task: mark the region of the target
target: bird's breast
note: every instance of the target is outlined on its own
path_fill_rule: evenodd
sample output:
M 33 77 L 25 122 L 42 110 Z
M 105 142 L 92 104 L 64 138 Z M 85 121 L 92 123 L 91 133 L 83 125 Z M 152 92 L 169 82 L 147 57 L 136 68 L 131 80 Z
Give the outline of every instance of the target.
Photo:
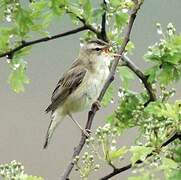
M 100 93 L 109 74 L 109 68 L 101 67 L 103 68 L 98 69 L 93 73 L 89 71 L 86 74 L 82 82 L 78 88 L 73 92 L 67 100 L 66 105 L 66 106 L 70 112 L 76 112 L 81 111 L 86 109 L 90 109 L 92 103 L 96 101 Z
M 97 98 L 100 93 L 107 78 L 109 74 L 109 69 L 105 67 L 101 67 L 103 68 L 98 69 L 93 73 L 89 72 L 87 73 L 87 77 L 85 77 L 85 80 L 83 86 L 85 86 L 89 88 L 86 90 L 90 92 L 87 94 L 92 94 L 93 97 Z

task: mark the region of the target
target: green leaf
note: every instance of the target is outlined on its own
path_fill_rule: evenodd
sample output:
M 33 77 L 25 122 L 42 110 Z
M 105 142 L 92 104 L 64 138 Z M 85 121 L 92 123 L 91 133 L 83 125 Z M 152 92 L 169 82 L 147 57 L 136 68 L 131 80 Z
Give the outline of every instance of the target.
M 147 173 L 143 174 L 145 175 L 139 176 L 134 176 L 128 177 L 128 180 L 151 180 L 151 178 L 149 174 Z
M 32 47 L 26 48 L 25 48 L 14 54 L 13 58 L 14 59 L 10 60 L 10 64 L 11 72 L 8 79 L 8 82 L 13 90 L 17 93 L 24 91 L 24 84 L 28 84 L 29 82 L 29 80 L 26 75 L 26 63 L 23 59 L 22 57 L 27 54 L 29 53 L 29 49 Z
M 116 150 L 112 151 L 109 152 L 109 159 L 110 161 L 120 158 L 128 151 L 126 147 L 124 147 L 126 146 L 122 147 Z
M 47 13 L 43 16 L 42 28 L 43 26 L 44 29 L 47 28 L 50 24 L 52 20 L 53 16 L 53 14 L 49 12 Z
M 158 111 L 159 113 L 162 108 L 163 107 L 161 103 L 159 102 L 150 102 L 148 106 L 145 108 L 145 112 L 152 114 L 155 114 L 156 113 L 157 115 Z
M 165 64 L 162 66 L 162 69 L 159 75 L 159 79 L 160 83 L 164 85 L 168 85 L 171 80 L 172 82 L 173 76 L 173 67 L 171 65 Z
M 130 128 L 136 126 L 137 123 L 134 118 L 134 113 L 133 113 L 137 108 L 139 106 L 142 104 L 142 101 L 144 102 L 146 100 L 146 98 L 141 96 L 142 95 L 138 95 L 131 92 L 126 91 L 122 91 L 120 95 L 119 104 L 116 110 L 112 115 L 107 118 L 107 121 L 113 126 L 117 128 L 119 132 L 121 132 L 125 129 Z M 144 99 L 144 101 L 143 100 L 143 97 Z
M 164 39 L 160 39 L 160 41 L 155 43 L 153 46 L 149 47 L 149 48 L 148 52 L 144 56 L 146 60 L 153 62 L 155 64 L 152 69 L 147 70 L 146 74 L 149 75 L 149 80 L 151 83 L 158 80 L 161 85 L 168 85 L 179 80 L 181 77 L 181 35 L 176 35 L 173 27 L 168 31 L 167 29 L 167 35 L 164 36 Z M 172 31 L 171 35 L 170 36 L 169 32 Z
M 36 31 L 40 33 L 41 34 L 43 34 L 48 27 L 52 21 L 55 14 L 52 10 L 51 3 L 53 2 L 49 2 L 49 6 L 48 6 L 46 1 L 42 0 L 38 1 L 34 1 L 34 2 L 30 4 L 31 13 L 31 17 L 34 23 L 31 27 L 32 32 L 33 31 Z
M 82 18 L 83 14 L 82 16 L 82 10 L 78 4 L 74 3 L 71 3 L 67 5 L 67 8 L 68 14 L 70 17 L 72 22 L 77 25 L 78 24 L 80 23 L 79 19 L 76 17 L 78 17 Z
M 175 120 L 175 121 L 179 121 L 179 115 L 181 112 L 180 101 L 176 101 L 175 104 L 164 103 L 158 102 L 153 102 L 149 103 L 149 105 L 145 108 L 145 112 L 146 112 L 150 114 L 156 115 L 158 117 L 163 117 L 172 119 L 172 121 Z
M 118 13 L 115 15 L 115 19 L 116 25 L 118 29 L 122 27 L 124 25 L 125 25 L 128 19 L 128 14 L 122 13 Z
M 174 161 L 174 160 L 167 158 L 163 157 L 161 161 L 162 163 L 160 167 L 160 169 L 164 171 L 165 177 L 169 179 L 173 174 L 173 172 L 177 169 L 178 165 L 179 164 Z
M 174 157 L 173 157 L 175 162 L 179 162 L 177 163 L 181 162 L 181 146 L 177 146 L 179 147 L 174 148 L 173 153 L 174 153 Z M 181 107 L 180 108 L 181 110 Z
M 134 79 L 134 75 L 127 67 L 121 66 L 122 67 L 118 67 L 118 71 L 120 79 L 122 80 L 122 86 L 126 89 L 128 89 L 129 85 L 129 81 Z
M 110 0 L 110 2 L 111 6 L 116 7 L 120 6 L 121 5 L 121 1 L 119 0 Z
M 29 176 L 24 180 L 45 180 L 41 177 L 33 176 Z
M 12 161 L 8 164 L 4 164 L 0 165 L 0 177 L 1 177 L 5 180 L 13 180 L 11 179 L 18 180 L 45 180 L 41 177 L 32 176 L 28 176 L 28 175 L 24 173 L 24 166 L 20 163 L 14 160 L 15 161 Z
M 152 147 L 138 146 L 132 146 L 130 150 L 131 151 L 133 155 L 132 154 L 131 161 L 132 165 L 133 165 L 139 160 L 144 161 L 148 155 L 152 152 L 154 148 Z
M 104 96 L 102 102 L 101 100 L 101 104 L 105 107 L 109 105 L 108 104 L 113 100 L 114 91 L 114 87 L 111 85 L 110 85 L 106 92 L 106 94 Z
M 168 170 L 175 169 L 179 166 L 178 165 L 174 160 L 167 158 L 162 158 L 162 162 L 161 169 L 163 169 L 167 171 Z
M 17 93 L 24 91 L 24 84 L 28 84 L 29 82 L 29 80 L 25 74 L 25 66 L 23 64 L 19 64 L 19 67 L 18 67 L 13 70 L 12 71 L 8 79 L 8 82 L 13 90 Z
M 8 50 L 9 46 L 8 47 L 9 43 L 8 44 L 9 41 L 9 36 L 10 34 L 6 31 L 2 31 L 5 29 L 0 29 L 0 52 L 2 53 Z
M 84 5 L 83 3 L 84 16 L 88 22 L 91 20 L 92 16 L 92 9 L 93 11 L 92 5 L 90 0 L 85 0 Z
M 151 83 L 155 82 L 157 79 L 158 74 L 160 70 L 159 65 L 156 65 L 150 68 L 145 71 L 145 75 L 149 76 L 148 77 L 148 81 Z
M 180 180 L 181 178 L 181 170 L 175 170 L 173 171 L 172 171 L 170 175 L 166 180 Z
M 16 24 L 18 28 L 19 34 L 22 38 L 31 30 L 31 26 L 33 26 L 33 24 L 34 24 L 32 19 L 30 15 L 31 15 L 31 11 L 30 10 L 26 10 L 22 8 L 21 9 L 20 7 L 16 13 L 16 19 L 15 17 Z
M 51 0 L 50 3 L 50 7 L 55 15 L 60 16 L 61 16 L 65 13 L 65 9 L 67 8 L 65 8 L 68 4 L 67 0 Z
M 133 42 L 129 41 L 126 47 L 126 51 L 131 54 L 132 54 L 132 52 L 135 47 Z
M 96 20 L 99 18 L 101 18 L 104 11 L 102 8 L 98 8 L 100 9 L 94 9 L 93 12 L 93 16 L 94 14 L 93 18 Z
M 17 33 L 16 29 L 17 30 L 15 27 L 1 27 L 0 30 L 0 53 L 7 52 L 5 51 L 9 50 L 13 43 L 11 42 L 11 38 L 15 36 Z

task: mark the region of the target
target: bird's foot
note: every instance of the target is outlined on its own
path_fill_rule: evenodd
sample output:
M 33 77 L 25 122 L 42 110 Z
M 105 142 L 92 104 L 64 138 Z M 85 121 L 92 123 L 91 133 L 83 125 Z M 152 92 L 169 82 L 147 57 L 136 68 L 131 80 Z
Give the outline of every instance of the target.
M 92 130 L 86 129 L 82 129 L 82 134 L 83 134 L 88 138 L 89 138 L 91 131 Z
M 87 133 L 88 131 L 89 135 L 93 132 L 89 129 L 85 129 Z
M 101 104 L 99 100 L 97 100 L 93 103 L 93 107 L 94 106 L 99 110 L 101 108 Z

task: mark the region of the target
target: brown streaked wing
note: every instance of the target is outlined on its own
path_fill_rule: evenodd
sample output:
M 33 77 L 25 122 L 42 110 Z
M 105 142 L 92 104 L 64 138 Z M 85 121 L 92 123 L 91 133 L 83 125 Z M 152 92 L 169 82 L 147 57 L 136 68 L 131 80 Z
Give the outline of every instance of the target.
M 77 66 L 76 66 L 73 64 L 72 68 L 64 74 L 63 78 L 61 78 L 56 87 L 54 91 L 53 92 L 51 100 L 52 102 L 48 107 L 46 110 L 46 112 L 53 111 L 66 100 L 66 99 L 71 93 L 77 89 L 77 88 L 81 83 L 85 75 L 87 70 L 82 66 L 81 65 Z

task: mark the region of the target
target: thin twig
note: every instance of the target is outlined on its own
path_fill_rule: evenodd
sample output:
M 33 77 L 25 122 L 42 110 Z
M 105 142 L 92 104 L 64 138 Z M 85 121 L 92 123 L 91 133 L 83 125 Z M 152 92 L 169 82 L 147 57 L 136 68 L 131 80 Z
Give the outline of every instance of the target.
M 172 142 L 176 139 L 180 139 L 181 141 L 181 133 L 177 132 L 174 132 L 174 133 L 170 135 L 170 136 L 161 146 L 161 148 L 166 146 Z
M 141 2 L 140 4 L 136 4 L 136 5 L 131 14 L 129 20 L 127 28 L 123 42 L 119 51 L 118 52 L 120 55 L 121 57 L 129 41 L 130 35 L 136 15 L 142 4 Z M 75 156 L 79 155 L 85 143 L 86 137 L 84 134 L 82 134 L 81 139 L 78 145 L 75 149 L 73 154 L 72 159 L 62 177 L 61 176 L 61 180 L 67 180 L 74 166 L 74 164 L 73 160 L 75 157 Z M 98 101 L 101 101 L 107 89 L 114 79 L 115 72 L 120 59 L 120 57 L 117 57 L 114 61 L 113 65 L 112 65 L 110 73 L 106 82 L 98 98 Z M 93 103 L 91 110 L 88 115 L 88 119 L 86 125 L 86 129 L 90 130 L 92 123 L 93 119 L 95 115 L 98 110 L 97 105 L 96 107 Z
M 81 22 L 85 25 L 86 23 L 85 19 L 82 17 L 77 15 L 73 12 L 68 9 L 66 9 L 66 13 L 68 14 L 72 14 L 74 16 Z
M 101 31 L 100 31 L 97 29 L 92 25 L 88 23 L 87 23 L 86 19 L 82 17 L 77 15 L 73 12 L 69 10 L 66 10 L 67 15 L 68 14 L 71 14 L 75 16 L 85 27 L 88 27 L 86 28 L 93 32 L 98 36 L 101 37 Z
M 116 171 L 117 168 L 116 167 L 110 160 L 108 163 L 109 167 L 110 165 L 113 169 L 113 171 Z
M 74 34 L 88 29 L 88 27 L 86 26 L 82 26 L 77 28 L 76 28 L 72 30 L 58 34 L 53 36 L 41 38 L 36 40 L 30 41 L 22 41 L 22 44 L 17 47 L 15 47 L 15 48 L 8 51 L 4 53 L 0 54 L 0 58 L 3 57 L 7 56 L 11 56 L 16 52 L 26 47 L 36 44 L 43 42 L 49 41 L 55 39 L 66 36 Z
M 132 168 L 132 164 L 131 163 L 127 165 L 120 168 L 116 168 L 113 170 L 114 171 L 105 176 L 99 179 L 100 180 L 105 180 L 109 179 L 114 176 L 119 174 L 127 170 Z M 176 132 L 172 135 L 160 146 L 161 148 L 166 146 L 168 145 L 177 139 L 180 139 L 181 138 L 181 134 Z M 153 152 L 148 155 L 147 155 L 146 159 L 154 154 L 154 150 Z M 143 163 L 143 161 L 139 160 L 135 163 L 138 164 Z
M 123 61 L 125 66 L 126 66 L 131 70 L 137 75 L 144 85 L 148 93 L 149 97 L 149 102 L 154 101 L 156 100 L 156 96 L 153 89 L 151 84 L 149 83 L 147 78 L 139 68 L 126 56 L 124 56 L 126 55 L 122 56 L 122 61 Z M 148 100 L 145 105 L 145 107 L 148 103 Z
M 85 19 L 76 15 L 74 13 L 67 10 L 67 13 L 70 13 L 75 15 L 77 19 L 81 22 L 82 22 L 83 26 L 73 29 L 69 31 L 52 36 L 48 37 L 44 37 L 36 40 L 30 41 L 22 41 L 21 45 L 18 46 L 4 53 L 0 54 L 0 58 L 2 57 L 9 56 L 7 57 L 12 58 L 14 53 L 24 48 L 25 47 L 26 47 L 43 42 L 44 42 L 60 38 L 61 37 L 62 37 L 74 34 L 85 30 L 89 30 L 93 32 L 99 37 L 101 37 L 101 35 L 99 34 L 103 33 L 90 24 L 87 23 Z
M 102 16 L 101 29 L 101 37 L 100 38 L 105 41 L 107 42 L 108 40 L 106 30 L 106 17 L 107 5 L 106 0 L 103 0 L 103 6 L 104 12 Z

